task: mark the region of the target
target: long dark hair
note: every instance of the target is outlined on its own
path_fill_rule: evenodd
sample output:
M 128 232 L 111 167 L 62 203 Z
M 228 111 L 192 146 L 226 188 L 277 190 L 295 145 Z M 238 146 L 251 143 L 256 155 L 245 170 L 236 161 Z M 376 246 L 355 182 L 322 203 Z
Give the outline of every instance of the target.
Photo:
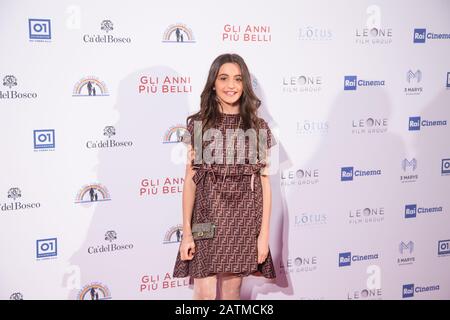
M 187 124 L 192 120 L 202 121 L 203 132 L 212 127 L 218 122 L 220 114 L 216 91 L 213 89 L 221 66 L 226 63 L 236 63 L 240 68 L 242 77 L 243 91 L 239 101 L 240 105 L 239 112 L 242 119 L 242 123 L 245 130 L 252 128 L 258 132 L 260 127 L 257 115 L 257 110 L 260 106 L 261 102 L 255 94 L 252 86 L 250 73 L 246 64 L 243 58 L 237 54 L 228 54 L 230 53 L 220 55 L 214 60 L 210 68 L 207 80 L 205 86 L 201 95 L 200 110 L 187 118 Z

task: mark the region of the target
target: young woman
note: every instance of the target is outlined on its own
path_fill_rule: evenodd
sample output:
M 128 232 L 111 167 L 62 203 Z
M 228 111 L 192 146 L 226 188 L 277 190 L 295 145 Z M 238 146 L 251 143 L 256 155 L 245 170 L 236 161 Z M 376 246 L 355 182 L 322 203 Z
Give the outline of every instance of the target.
M 189 148 L 183 192 L 183 234 L 174 269 L 174 277 L 190 277 L 194 279 L 194 299 L 216 299 L 217 285 L 220 299 L 239 299 L 242 277 L 250 275 L 262 275 L 267 278 L 275 278 L 275 271 L 269 248 L 269 225 L 271 210 L 271 191 L 268 173 L 269 157 L 269 148 L 276 143 L 266 121 L 256 115 L 261 103 L 253 91 L 250 74 L 244 61 L 238 54 L 224 54 L 217 57 L 212 63 L 206 84 L 201 96 L 200 111 L 187 118 L 187 132 L 182 141 L 187 142 Z M 194 239 L 193 226 L 199 223 L 214 223 L 213 236 L 201 239 Z

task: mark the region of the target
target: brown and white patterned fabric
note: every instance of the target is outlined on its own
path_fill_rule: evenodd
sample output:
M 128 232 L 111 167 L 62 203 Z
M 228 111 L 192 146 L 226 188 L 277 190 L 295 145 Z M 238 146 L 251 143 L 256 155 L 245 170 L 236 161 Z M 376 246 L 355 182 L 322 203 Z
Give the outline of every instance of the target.
M 256 275 L 261 275 L 267 278 L 275 278 L 276 274 L 270 252 L 266 260 L 261 264 L 257 264 L 257 238 L 261 227 L 263 207 L 262 188 L 259 174 L 265 163 L 260 161 L 255 164 L 250 164 L 247 158 L 243 164 L 192 164 L 195 171 L 193 180 L 196 185 L 195 199 L 191 223 L 213 222 L 216 226 L 214 238 L 195 241 L 196 251 L 192 260 L 183 262 L 178 251 L 173 274 L 174 277 L 181 277 L 202 278 L 213 274 L 224 273 L 233 273 L 241 276 Z M 225 138 L 226 129 L 236 129 L 240 121 L 240 114 L 221 114 L 219 121 L 214 127 L 220 130 Z M 267 148 L 277 144 L 266 121 L 260 118 L 260 128 L 267 130 Z M 193 144 L 189 136 L 193 137 L 193 120 L 188 125 L 184 142 Z M 248 157 L 248 138 L 244 146 Z M 234 152 L 238 155 L 235 143 Z M 224 155 L 226 150 L 224 144 L 223 149 Z

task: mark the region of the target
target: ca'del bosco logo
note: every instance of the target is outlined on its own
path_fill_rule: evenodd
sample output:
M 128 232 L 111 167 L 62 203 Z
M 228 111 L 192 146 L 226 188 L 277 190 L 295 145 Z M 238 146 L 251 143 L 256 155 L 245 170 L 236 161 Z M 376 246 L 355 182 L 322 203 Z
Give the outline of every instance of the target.
M 109 96 L 108 90 L 104 82 L 100 81 L 97 77 L 92 76 L 88 76 L 78 81 L 74 87 L 72 97 L 96 97 Z
M 134 142 L 130 141 L 118 141 L 112 138 L 116 135 L 116 130 L 114 126 L 105 126 L 103 130 L 103 135 L 108 139 L 100 140 L 90 140 L 86 142 L 86 148 L 89 149 L 97 149 L 101 148 L 104 149 L 113 148 L 128 147 L 132 147 Z
M 82 204 L 89 204 L 99 202 L 110 201 L 111 199 L 109 192 L 106 187 L 100 184 L 90 184 L 82 187 L 82 188 L 78 193 L 76 197 L 75 203 L 77 204 L 81 203 Z
M 22 198 L 22 194 L 21 190 L 17 187 L 13 187 L 8 190 L 7 194 L 8 202 L 1 203 L 0 208 L 1 212 L 3 212 L 14 211 L 14 212 L 33 209 L 37 209 L 41 207 L 41 204 L 38 202 L 27 202 L 19 201 L 20 198 Z
M 133 40 L 128 36 L 121 35 L 119 36 L 114 35 L 115 29 L 114 23 L 111 20 L 107 19 L 101 22 L 100 27 L 101 32 L 105 32 L 102 34 L 84 34 L 82 40 L 84 43 L 95 44 L 130 44 Z
M 89 246 L 87 250 L 88 254 L 111 254 L 119 251 L 130 250 L 134 248 L 134 244 L 130 243 L 116 243 L 117 238 L 118 238 L 116 230 L 110 230 L 105 233 L 104 238 L 106 244 L 101 244 Z
M 7 88 L 5 91 L 0 90 L 0 99 L 8 100 L 27 99 L 36 99 L 37 97 L 37 93 L 33 92 L 29 92 L 20 90 L 20 91 L 14 88 L 18 86 L 18 82 L 17 78 L 13 75 L 5 75 L 2 80 L 3 86 Z

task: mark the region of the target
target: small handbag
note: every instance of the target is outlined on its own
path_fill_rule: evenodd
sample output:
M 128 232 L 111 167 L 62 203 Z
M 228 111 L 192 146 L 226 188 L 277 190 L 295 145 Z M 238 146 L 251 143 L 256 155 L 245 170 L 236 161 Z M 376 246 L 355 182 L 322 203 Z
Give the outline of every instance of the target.
M 211 222 L 206 222 L 208 223 L 197 223 L 192 225 L 192 235 L 194 240 L 196 240 L 209 239 L 214 237 L 215 225 L 215 224 Z
M 214 237 L 214 232 L 216 227 L 214 223 L 210 222 L 205 222 L 207 223 L 196 223 L 192 224 L 192 230 L 191 228 L 192 235 L 194 240 L 197 240 L 210 239 Z M 237 130 L 236 130 L 232 136 L 232 140 L 234 140 L 235 136 L 236 136 Z M 239 123 L 237 128 L 239 129 L 241 123 L 241 119 L 240 118 Z M 223 181 L 221 185 L 220 186 L 220 192 L 223 185 L 224 181 Z M 225 176 L 224 174 L 224 179 L 225 181 Z M 228 150 L 227 148 L 227 152 L 228 154 Z

